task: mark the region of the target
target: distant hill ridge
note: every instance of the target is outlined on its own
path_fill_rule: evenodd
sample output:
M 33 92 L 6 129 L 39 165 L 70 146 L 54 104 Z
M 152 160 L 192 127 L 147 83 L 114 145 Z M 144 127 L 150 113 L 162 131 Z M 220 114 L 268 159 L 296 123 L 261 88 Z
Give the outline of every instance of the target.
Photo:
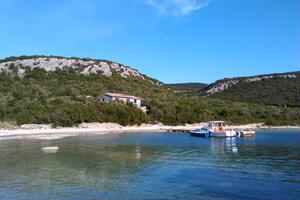
M 238 101 L 242 101 L 256 103 L 260 103 L 279 106 L 300 106 L 300 71 L 296 71 L 294 72 L 280 73 L 261 75 L 245 77 L 240 77 L 228 79 L 219 80 L 209 85 L 202 90 L 202 95 L 217 98 L 228 100 Z
M 207 98 L 214 98 L 235 101 L 255 103 L 270 105 L 281 106 L 300 107 L 300 71 L 293 72 L 281 73 L 266 74 L 253 76 L 241 77 L 227 78 L 219 80 L 211 84 L 195 83 L 166 84 L 168 87 L 172 89 L 177 93 L 180 93 L 190 95 L 200 95 Z
M 222 92 L 233 86 L 237 85 L 237 84 L 253 82 L 260 81 L 268 79 L 279 78 L 287 78 L 291 79 L 296 78 L 300 78 L 300 71 L 298 71 L 294 72 L 280 73 L 268 74 L 260 75 L 244 77 L 227 78 L 220 80 L 217 81 L 209 85 L 205 88 L 204 87 L 206 95 L 210 96 L 211 95 Z
M 208 84 L 202 83 L 191 82 L 189 83 L 178 83 L 170 84 L 166 84 L 166 86 L 174 90 L 175 92 L 180 93 L 200 93 L 201 90 L 208 86 Z

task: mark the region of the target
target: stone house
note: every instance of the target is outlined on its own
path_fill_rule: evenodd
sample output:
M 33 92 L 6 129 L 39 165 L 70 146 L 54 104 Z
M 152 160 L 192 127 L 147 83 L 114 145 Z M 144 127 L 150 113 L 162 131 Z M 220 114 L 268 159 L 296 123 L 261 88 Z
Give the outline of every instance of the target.
M 114 101 L 121 101 L 125 103 L 130 102 L 135 106 L 140 109 L 144 112 L 146 113 L 147 111 L 146 107 L 142 106 L 142 98 L 130 95 L 117 93 L 105 93 L 100 96 L 99 97 L 99 101 L 105 103 L 110 103 Z

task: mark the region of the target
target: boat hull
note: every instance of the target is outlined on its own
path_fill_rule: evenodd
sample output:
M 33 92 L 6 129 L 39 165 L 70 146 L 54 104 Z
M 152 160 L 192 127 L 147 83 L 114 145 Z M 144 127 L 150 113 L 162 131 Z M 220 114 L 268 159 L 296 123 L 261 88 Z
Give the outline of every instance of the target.
M 225 132 L 210 132 L 210 136 L 213 137 L 226 137 L 226 136 Z
M 236 137 L 236 133 L 235 131 L 231 131 L 217 132 L 212 132 L 211 130 L 210 135 L 212 137 Z
M 204 137 L 202 138 L 210 137 L 209 132 L 197 132 L 191 131 L 189 132 L 191 136 L 198 137 Z

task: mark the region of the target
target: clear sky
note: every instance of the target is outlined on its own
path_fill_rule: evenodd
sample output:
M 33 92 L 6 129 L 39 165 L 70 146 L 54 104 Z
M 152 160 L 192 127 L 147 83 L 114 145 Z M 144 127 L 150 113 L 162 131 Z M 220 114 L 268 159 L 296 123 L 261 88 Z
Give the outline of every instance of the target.
M 200 82 L 209 83 L 221 78 L 300 70 L 300 0 L 0 0 L 0 59 L 9 56 L 41 54 L 50 55 L 88 57 L 112 60 L 135 68 L 143 73 L 167 83 L 176 82 Z

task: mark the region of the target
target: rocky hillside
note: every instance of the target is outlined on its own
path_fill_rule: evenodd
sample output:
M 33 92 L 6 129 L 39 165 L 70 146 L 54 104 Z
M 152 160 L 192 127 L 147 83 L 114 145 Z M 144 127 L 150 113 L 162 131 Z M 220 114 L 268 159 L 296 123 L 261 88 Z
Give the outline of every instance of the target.
M 211 84 L 202 91 L 202 95 L 211 97 L 237 101 L 243 101 L 257 103 L 261 103 L 273 105 L 284 106 L 300 106 L 300 71 L 296 72 L 284 73 L 276 74 L 262 75 L 247 77 L 241 77 L 229 79 L 225 79 L 217 81 Z
M 149 121 L 148 117 L 138 109 L 128 105 L 121 104 L 99 105 L 97 100 L 100 95 L 106 92 L 116 92 L 134 95 L 141 97 L 147 100 L 159 98 L 162 93 L 167 93 L 168 89 L 159 81 L 142 74 L 135 69 L 118 63 L 105 60 L 100 60 L 84 58 L 69 58 L 54 56 L 23 56 L 19 57 L 11 57 L 0 60 L 0 122 L 11 121 L 18 124 L 29 123 L 52 123 L 56 125 L 68 126 L 74 124 L 87 121 L 94 122 L 116 122 L 122 125 L 144 123 Z
M 152 83 L 159 85 L 161 84 L 160 82 L 149 78 L 145 76 L 136 70 L 130 67 L 117 63 L 109 61 L 103 60 L 88 59 L 74 58 L 69 58 L 49 56 L 22 56 L 20 57 L 9 57 L 0 61 L 0 72 L 8 72 L 16 71 L 18 76 L 22 79 L 25 75 L 25 70 L 30 69 L 32 70 L 36 68 L 45 70 L 47 72 L 52 72 L 58 70 L 71 69 L 81 74 L 88 76 L 94 74 L 100 74 L 106 77 L 110 77 L 114 74 L 121 76 L 123 78 L 134 77 L 142 80 L 146 80 Z

